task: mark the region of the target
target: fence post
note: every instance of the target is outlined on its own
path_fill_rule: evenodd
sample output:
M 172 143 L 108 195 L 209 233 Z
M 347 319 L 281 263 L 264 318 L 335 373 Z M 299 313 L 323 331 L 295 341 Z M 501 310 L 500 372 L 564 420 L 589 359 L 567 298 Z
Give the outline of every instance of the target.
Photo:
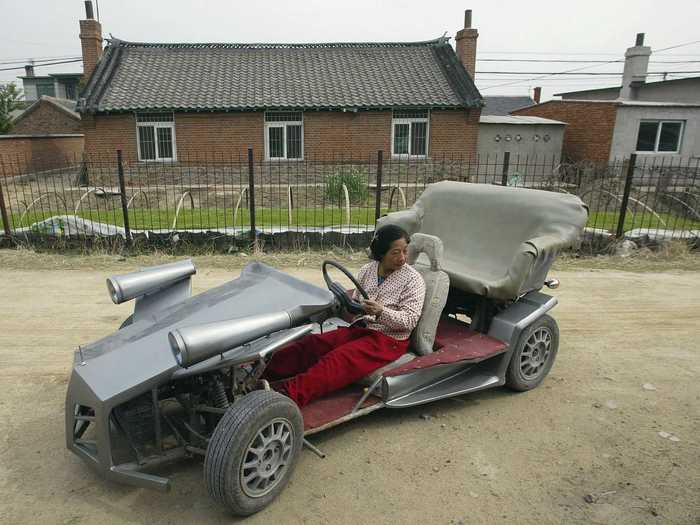
M 628 162 L 624 189 L 621 206 L 617 228 L 616 235 L 617 238 L 621 238 L 624 233 L 624 225 L 633 178 L 636 161 L 636 154 L 631 154 Z
M 257 248 L 257 234 L 256 227 L 255 204 L 255 195 L 254 172 L 254 162 L 253 147 L 248 147 L 248 168 L 249 188 L 248 186 L 249 202 L 250 228 L 250 235 L 253 245 L 253 249 Z
M 501 185 L 506 187 L 508 182 L 508 177 L 510 158 L 510 152 L 506 151 L 504 153 L 502 170 L 502 174 Z
M 377 171 L 375 203 L 375 225 L 378 220 L 380 216 L 381 212 L 381 204 L 382 182 L 383 160 L 383 151 L 378 149 L 377 156 Z
M 122 208 L 126 242 L 127 246 L 131 245 L 131 236 L 127 205 L 127 200 L 123 167 L 122 156 L 122 150 L 117 150 L 117 158 L 118 176 L 120 191 L 120 196 Z
M 4 196 L 2 184 L 2 179 L 4 179 L 4 167 L 0 179 L 0 215 L 1 215 L 4 227 L 4 232 L 7 237 L 11 237 L 11 232 Z

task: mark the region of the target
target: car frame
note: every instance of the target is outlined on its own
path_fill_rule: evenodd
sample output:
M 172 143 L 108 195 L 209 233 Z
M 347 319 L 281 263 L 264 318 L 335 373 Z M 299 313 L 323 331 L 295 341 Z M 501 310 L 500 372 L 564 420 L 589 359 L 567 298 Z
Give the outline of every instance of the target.
M 478 294 L 466 287 L 450 286 L 439 308 L 429 350 L 384 367 L 362 382 L 333 393 L 300 409 L 288 398 L 276 392 L 264 378 L 265 368 L 277 349 L 308 334 L 348 325 L 346 313 L 361 314 L 361 306 L 329 273 L 334 266 L 354 281 L 351 274 L 339 264 L 327 260 L 322 267 L 327 289 L 313 285 L 257 262 L 247 265 L 238 278 L 191 297 L 191 277 L 197 272 L 191 261 L 185 260 L 107 279 L 107 288 L 114 303 L 135 300 L 134 312 L 115 333 L 76 350 L 65 402 L 66 446 L 103 477 L 124 484 L 167 490 L 171 480 L 157 474 L 159 467 L 185 457 L 204 457 L 204 479 L 211 497 L 237 515 L 250 515 L 269 505 L 283 489 L 293 472 L 304 443 L 321 456 L 306 437 L 383 408 L 403 408 L 504 385 L 521 392 L 537 387 L 550 371 L 559 347 L 559 327 L 548 313 L 558 301 L 539 290 L 544 286 L 556 289 L 558 281 L 544 279 L 558 249 L 573 243 L 585 223 L 585 206 L 574 196 L 513 193 L 511 188 L 473 188 L 478 185 L 449 186 L 439 183 L 428 188 L 414 208 L 416 218 L 432 197 L 438 201 L 458 189 L 483 200 L 485 194 L 497 199 L 536 198 L 575 209 L 572 233 L 547 246 L 544 270 L 529 271 L 515 297 L 500 297 L 497 289 Z M 391 222 L 404 225 L 419 247 L 411 260 L 425 271 L 441 272 L 442 242 L 405 211 L 384 217 L 380 224 Z M 448 276 L 459 280 L 458 268 Z M 531 267 L 537 267 L 538 255 L 534 254 Z

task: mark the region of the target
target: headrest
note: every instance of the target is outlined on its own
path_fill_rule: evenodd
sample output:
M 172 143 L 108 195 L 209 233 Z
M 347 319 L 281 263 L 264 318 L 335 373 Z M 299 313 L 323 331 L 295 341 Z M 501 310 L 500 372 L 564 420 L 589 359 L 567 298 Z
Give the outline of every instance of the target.
M 408 263 L 413 266 L 421 253 L 425 253 L 430 262 L 431 271 L 436 271 L 441 270 L 441 264 L 443 253 L 443 244 L 440 238 L 432 235 L 421 233 L 416 233 L 411 236 L 411 241 L 408 247 Z

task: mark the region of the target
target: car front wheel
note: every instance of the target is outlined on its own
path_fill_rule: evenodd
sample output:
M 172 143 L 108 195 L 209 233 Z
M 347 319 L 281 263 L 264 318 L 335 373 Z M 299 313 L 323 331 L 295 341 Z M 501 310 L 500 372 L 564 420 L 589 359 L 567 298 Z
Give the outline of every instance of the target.
M 506 373 L 506 386 L 516 391 L 528 391 L 538 386 L 548 374 L 555 360 L 559 344 L 559 330 L 556 322 L 550 315 L 544 315 L 527 327 L 519 337 Z
M 229 408 L 218 424 L 209 443 L 205 460 L 204 475 L 208 490 L 213 499 L 225 506 L 236 515 L 247 516 L 259 511 L 271 503 L 284 488 L 292 474 L 301 450 L 303 438 L 303 420 L 297 405 L 287 397 L 273 391 L 261 391 L 250 392 Z

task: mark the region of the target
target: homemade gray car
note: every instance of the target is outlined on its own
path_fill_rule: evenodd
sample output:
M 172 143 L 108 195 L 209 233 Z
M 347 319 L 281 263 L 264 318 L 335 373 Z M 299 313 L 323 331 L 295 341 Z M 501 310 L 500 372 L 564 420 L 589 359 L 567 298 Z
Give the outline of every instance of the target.
M 341 313 L 362 314 L 362 308 L 329 273 L 349 272 L 329 260 L 322 269 L 328 289 L 318 287 L 259 263 L 249 264 L 236 279 L 191 298 L 191 277 L 196 271 L 191 261 L 181 261 L 107 279 L 108 292 L 115 303 L 134 300 L 134 312 L 114 334 L 80 348 L 76 353 L 66 399 L 66 447 L 110 481 L 168 490 L 170 480 L 158 474 L 159 466 L 184 457 L 203 456 L 205 482 L 210 496 L 238 515 L 249 515 L 268 505 L 284 487 L 291 476 L 304 443 L 318 453 L 305 437 L 382 408 L 403 408 L 503 385 L 522 392 L 540 385 L 552 366 L 560 343 L 557 324 L 547 313 L 558 301 L 540 291 L 545 285 L 554 288 L 558 284 L 546 276 L 558 251 L 576 243 L 588 216 L 585 206 L 576 196 L 535 190 L 442 181 L 428 186 L 412 208 L 383 217 L 378 224 L 397 223 L 410 232 L 409 261 L 423 274 L 427 288 L 423 315 L 412 335 L 410 352 L 360 382 L 299 409 L 290 399 L 270 389 L 263 372 L 276 349 L 311 332 L 345 326 Z

